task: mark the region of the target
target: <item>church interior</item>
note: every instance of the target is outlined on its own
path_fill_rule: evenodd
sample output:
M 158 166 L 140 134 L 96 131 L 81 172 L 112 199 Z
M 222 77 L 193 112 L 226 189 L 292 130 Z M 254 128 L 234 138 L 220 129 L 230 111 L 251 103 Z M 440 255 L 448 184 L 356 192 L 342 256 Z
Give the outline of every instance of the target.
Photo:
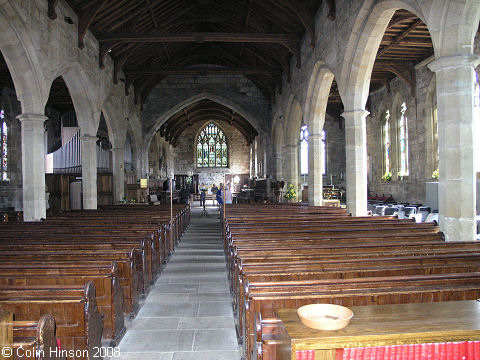
M 34 359 L 239 359 L 355 360 L 362 359 L 480 359 L 480 55 L 480 0 L 0 0 L 0 338 L 1 360 Z M 305 306 L 341 312 L 318 316 L 329 325 L 347 315 L 347 325 L 332 331 L 308 326 L 299 309 Z

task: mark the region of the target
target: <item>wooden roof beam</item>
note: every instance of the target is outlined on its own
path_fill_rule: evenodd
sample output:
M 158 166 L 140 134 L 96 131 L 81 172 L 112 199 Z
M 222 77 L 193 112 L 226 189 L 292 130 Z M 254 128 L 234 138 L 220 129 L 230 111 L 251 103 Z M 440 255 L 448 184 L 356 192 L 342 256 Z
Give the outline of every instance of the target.
M 251 16 L 253 0 L 248 0 L 247 8 L 246 11 L 244 24 L 243 29 L 244 32 L 246 32 L 248 28 Z M 243 55 L 244 45 L 246 44 L 242 43 L 240 50 L 240 57 L 244 56 Z
M 113 80 L 114 84 L 118 84 L 118 75 L 128 58 L 130 56 L 137 50 L 137 46 L 132 46 L 129 50 L 122 55 L 114 59 L 114 73 Z
M 314 16 L 305 6 L 301 1 L 289 0 L 285 0 L 286 5 L 293 11 L 305 28 L 310 37 L 310 44 L 311 48 L 315 47 L 316 38 L 315 31 Z
M 126 74 L 131 75 L 207 75 L 211 74 L 230 75 L 260 75 L 276 73 L 280 72 L 278 70 L 266 69 L 244 68 L 246 69 L 238 68 L 211 68 L 197 69 L 167 68 L 169 69 L 149 70 L 124 70 Z
M 158 24 L 154 13 L 152 8 L 152 4 L 151 4 L 150 0 L 146 0 L 151 18 L 155 28 L 158 28 Z
M 418 19 L 404 31 L 400 34 L 388 45 L 384 47 L 378 52 L 376 57 L 377 59 L 387 52 L 387 51 L 391 49 L 396 45 L 411 32 L 416 28 L 423 23 L 422 20 Z
M 78 29 L 78 47 L 83 50 L 84 46 L 84 38 L 86 34 L 94 19 L 98 13 L 107 2 L 109 0 L 102 0 L 93 6 L 88 10 L 81 12 L 78 17 L 79 18 Z
M 415 97 L 415 85 L 416 87 L 415 80 L 415 75 L 414 71 L 407 71 L 410 73 L 410 77 L 405 75 L 404 73 L 397 68 L 393 66 L 381 66 L 392 73 L 397 76 L 408 84 L 411 90 L 411 93 L 412 97 Z
M 296 56 L 297 62 L 297 67 L 301 67 L 300 50 L 300 43 L 296 35 L 286 34 L 273 34 L 251 33 L 227 33 L 205 32 L 195 32 L 191 33 L 153 33 L 149 34 L 129 33 L 104 33 L 98 35 L 99 42 L 102 44 L 106 43 L 113 44 L 109 47 L 104 47 L 107 53 L 115 43 L 161 43 L 195 42 L 199 43 L 210 42 L 251 43 L 278 44 L 283 46 L 289 50 L 292 54 Z
M 121 42 L 146 43 L 153 42 L 195 42 L 199 43 L 208 42 L 255 43 L 274 43 L 283 45 L 289 48 L 292 43 L 299 43 L 298 36 L 289 34 L 274 34 L 252 33 L 232 33 L 210 32 L 193 32 L 191 33 L 106 33 L 98 34 L 98 38 L 100 42 L 112 42 L 116 43 Z

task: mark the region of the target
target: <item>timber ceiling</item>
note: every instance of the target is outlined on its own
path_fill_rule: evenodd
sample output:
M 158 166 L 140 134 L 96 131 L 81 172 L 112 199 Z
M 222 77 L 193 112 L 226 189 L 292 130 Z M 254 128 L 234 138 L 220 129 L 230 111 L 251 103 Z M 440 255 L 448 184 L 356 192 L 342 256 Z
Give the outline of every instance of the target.
M 162 125 L 159 131 L 161 136 L 165 138 L 170 143 L 175 146 L 178 144 L 178 139 L 184 130 L 196 123 L 212 120 L 220 123 L 227 123 L 233 126 L 240 131 L 248 143 L 252 143 L 254 138 L 258 135 L 257 131 L 253 127 L 246 119 L 229 108 L 225 106 L 210 100 L 201 100 L 186 107 L 175 114 Z
M 274 88 L 280 85 L 282 71 L 288 71 L 291 56 L 300 67 L 300 41 L 304 33 L 314 36 L 314 16 L 323 0 L 237 0 L 233 1 L 217 0 L 65 0 L 79 16 L 79 48 L 83 47 L 84 36 L 89 29 L 100 42 L 100 66 L 102 67 L 106 56 L 112 56 L 115 64 L 115 82 L 121 69 L 125 72 L 127 86 L 133 83 L 137 100 L 143 102 L 155 85 L 165 77 L 172 74 L 184 74 L 229 73 L 246 75 L 268 98 L 273 98 Z M 49 0 L 49 18 L 55 18 L 55 7 L 58 0 Z M 334 7 L 329 16 L 334 19 Z M 324 0 L 331 4 L 334 0 Z
M 274 88 L 281 89 L 281 76 L 284 72 L 289 79 L 289 61 L 301 65 L 299 50 L 300 40 L 305 33 L 308 39 L 315 38 L 314 15 L 321 4 L 322 0 L 151 0 L 66 0 L 78 16 L 79 47 L 83 49 L 83 40 L 87 31 L 91 31 L 100 43 L 100 68 L 106 56 L 111 56 L 114 61 L 114 81 L 125 81 L 127 86 L 133 84 L 136 100 L 143 103 L 156 84 L 168 75 L 183 74 L 242 74 L 251 80 L 269 99 L 274 100 Z M 404 10 L 398 10 L 390 22 L 381 43 L 371 77 L 371 91 L 387 85 L 392 78 L 399 77 L 415 90 L 414 65 L 434 54 L 431 39 L 425 24 L 414 15 Z M 54 81 L 49 104 L 54 107 L 68 107 L 63 84 Z M 335 81 L 330 94 L 327 111 L 338 117 L 343 108 Z M 0 84 L 10 84 L 11 80 L 4 60 L 0 55 Z M 335 9 L 335 0 L 324 0 L 330 10 L 322 21 L 335 21 L 335 11 L 340 12 L 341 8 Z M 48 0 L 50 20 L 56 18 L 55 9 L 59 0 Z M 119 76 L 122 69 L 126 77 Z M 55 94 L 59 94 L 57 101 Z

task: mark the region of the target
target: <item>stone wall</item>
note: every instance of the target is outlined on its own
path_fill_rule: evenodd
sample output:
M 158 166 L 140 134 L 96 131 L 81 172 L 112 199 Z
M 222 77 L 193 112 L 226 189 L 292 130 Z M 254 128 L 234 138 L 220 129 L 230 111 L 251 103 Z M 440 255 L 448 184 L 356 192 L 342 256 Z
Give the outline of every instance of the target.
M 21 140 L 21 126 L 19 120 L 15 118 L 21 111 L 20 104 L 17 100 L 14 90 L 6 88 L 3 88 L 0 97 L 0 108 L 4 110 L 5 118 L 8 128 L 8 170 L 9 182 L 0 181 L 0 209 L 12 207 L 18 210 L 22 210 L 22 163 Z
M 227 169 L 223 168 L 196 168 L 196 162 L 195 151 L 196 137 L 201 128 L 207 125 L 208 121 L 204 123 L 197 123 L 185 130 L 179 138 L 177 147 L 173 148 L 173 154 L 175 166 L 175 174 L 180 175 L 185 175 L 191 172 L 198 174 L 200 183 L 212 184 L 213 183 L 218 184 L 223 181 L 223 174 L 227 173 L 234 174 L 244 174 L 249 173 L 250 153 L 250 146 L 240 132 L 232 126 L 223 122 L 219 125 L 224 131 L 227 138 L 229 150 L 229 166 Z
M 168 76 L 155 87 L 148 97 L 144 106 L 142 114 L 142 123 L 144 131 L 147 132 L 156 126 L 161 125 L 162 115 L 174 107 L 199 94 L 213 94 L 230 102 L 234 103 L 256 118 L 260 122 L 257 124 L 253 123 L 253 119 L 248 119 L 254 126 L 258 126 L 257 130 L 265 130 L 269 129 L 270 119 L 270 105 L 267 99 L 251 81 L 242 75 L 195 75 L 193 76 L 181 75 L 175 76 Z
M 388 196 L 391 194 L 396 201 L 412 203 L 425 203 L 426 193 L 426 181 L 432 181 L 433 163 L 427 164 L 426 158 L 435 156 L 434 149 L 427 149 L 427 129 L 431 114 L 432 99 L 429 95 L 429 87 L 434 74 L 425 66 L 416 71 L 416 78 L 415 97 L 412 96 L 411 89 L 405 82 L 397 78 L 391 81 L 389 85 L 371 95 L 370 100 L 370 114 L 367 118 L 367 148 L 369 165 L 368 180 L 368 188 L 371 193 Z M 399 177 L 400 159 L 400 153 L 398 139 L 398 120 L 401 116 L 400 107 L 404 101 L 407 107 L 406 115 L 408 120 L 408 148 L 409 176 Z M 392 175 L 391 181 L 385 182 L 380 179 L 385 172 L 384 161 L 383 136 L 382 130 L 387 109 L 390 113 L 390 134 L 391 144 L 390 167 Z

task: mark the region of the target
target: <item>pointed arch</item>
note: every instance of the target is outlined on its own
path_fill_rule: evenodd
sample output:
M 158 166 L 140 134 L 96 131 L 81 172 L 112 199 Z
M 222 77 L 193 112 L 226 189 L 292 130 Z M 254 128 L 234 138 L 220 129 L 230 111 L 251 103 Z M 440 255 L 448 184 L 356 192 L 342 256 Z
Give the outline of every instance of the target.
M 61 67 L 53 79 L 62 76 L 69 91 L 76 113 L 78 124 L 81 129 L 81 133 L 93 136 L 95 135 L 99 125 L 100 119 L 100 107 L 91 90 L 97 88 L 90 81 L 82 67 L 78 62 L 70 62 Z
M 364 109 L 369 94 L 370 80 L 378 50 L 386 29 L 390 21 L 396 10 L 405 9 L 416 15 L 424 22 L 428 25 L 421 9 L 416 1 L 390 0 L 377 1 L 369 0 L 364 2 L 355 22 L 349 39 L 338 80 L 338 85 L 341 96 L 347 111 Z
M 44 77 L 41 62 L 37 55 L 37 51 L 32 40 L 29 36 L 26 28 L 21 19 L 26 18 L 18 13 L 11 1 L 3 1 L 0 5 L 0 50 L 4 57 L 11 75 L 14 84 L 17 97 L 21 103 L 22 113 L 30 113 L 43 114 L 45 105 L 48 98 L 49 89 Z
M 259 133 L 261 133 L 261 126 L 262 122 L 255 116 L 241 107 L 239 105 L 228 99 L 208 92 L 204 92 L 191 97 L 179 103 L 157 117 L 155 123 L 148 131 L 145 136 L 145 148 L 149 148 L 150 141 L 163 124 L 175 114 L 192 104 L 204 100 L 210 100 L 216 102 L 229 108 L 246 119 L 255 130 Z
M 324 126 L 326 110 L 329 96 L 334 77 L 334 73 L 322 62 L 317 62 L 314 67 L 310 78 L 305 105 L 305 112 L 304 110 L 307 125 L 310 133 L 315 134 L 319 134 L 322 130 Z

